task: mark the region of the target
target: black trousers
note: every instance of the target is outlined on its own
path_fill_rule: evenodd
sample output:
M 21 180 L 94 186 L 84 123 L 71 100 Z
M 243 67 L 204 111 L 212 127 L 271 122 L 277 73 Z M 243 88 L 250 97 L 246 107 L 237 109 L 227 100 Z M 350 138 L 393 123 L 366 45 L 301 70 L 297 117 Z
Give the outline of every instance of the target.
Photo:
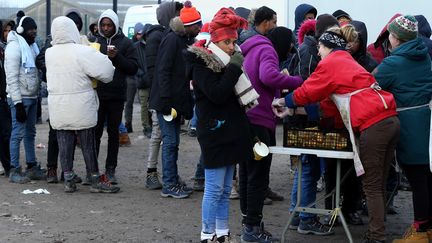
M 263 204 L 269 184 L 269 176 L 272 158 L 272 153 L 258 161 L 253 160 L 240 163 L 239 172 L 240 182 L 239 180 L 240 190 L 240 205 L 242 214 L 245 215 L 242 223 L 247 225 L 258 226 L 263 218 L 262 212 L 263 210 Z M 251 124 L 251 130 L 253 138 L 257 137 L 268 146 L 273 146 L 276 144 L 274 131 L 258 125 Z
M 404 171 L 407 178 L 411 186 L 412 190 L 412 195 L 414 210 L 414 221 L 420 221 L 418 222 L 429 220 L 431 224 L 432 216 L 432 173 L 429 168 L 429 165 L 410 165 L 402 164 L 401 166 Z
M 59 147 L 57 137 L 57 130 L 53 129 L 50 123 L 49 124 L 49 133 L 48 142 L 47 161 L 47 167 L 50 168 L 57 168 L 58 164 Z
M 100 100 L 100 103 L 98 111 L 98 120 L 96 128 L 96 144 L 97 154 L 99 154 L 101 139 L 104 129 L 105 123 L 107 127 L 108 139 L 108 147 L 107 152 L 106 163 L 105 167 L 107 171 L 114 171 L 117 166 L 118 155 L 119 145 L 119 126 L 121 122 L 124 105 L 124 101 L 114 101 Z
M 343 176 L 349 171 L 350 171 L 341 187 L 341 194 L 343 195 L 342 210 L 345 214 L 355 212 L 357 208 L 357 204 L 361 199 L 361 186 L 359 178 L 357 178 L 353 165 L 354 164 L 353 160 L 345 160 L 341 162 L 341 176 Z M 336 183 L 336 171 L 337 159 L 326 159 L 325 184 L 326 193 L 330 193 L 335 187 Z M 333 201 L 331 197 L 325 199 L 325 209 L 333 209 L 334 199 Z
M 98 166 L 96 150 L 95 133 L 94 127 L 89 129 L 79 130 L 57 130 L 57 136 L 59 148 L 60 158 L 62 169 L 65 173 L 73 171 L 73 164 L 75 148 L 76 143 L 75 140 L 76 136 L 80 137 L 81 148 L 86 166 L 88 172 L 92 174 L 98 173 Z
M 11 115 L 9 107 L 6 98 L 0 98 L 0 160 L 5 171 L 9 171 L 10 169 L 10 149 L 9 151 L 10 143 L 10 139 L 12 126 L 11 122 Z

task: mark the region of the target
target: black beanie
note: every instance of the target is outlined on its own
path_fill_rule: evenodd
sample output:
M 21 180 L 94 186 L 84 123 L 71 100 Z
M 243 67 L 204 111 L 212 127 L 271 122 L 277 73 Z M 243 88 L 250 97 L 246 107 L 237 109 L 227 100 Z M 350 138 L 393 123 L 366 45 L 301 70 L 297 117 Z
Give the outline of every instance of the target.
M 350 15 L 344 11 L 339 9 L 340 10 L 336 10 L 332 15 L 337 19 L 342 18 L 340 17 L 345 17 L 349 19 L 351 19 Z
M 80 15 L 77 11 L 72 11 L 67 14 L 66 13 L 66 17 L 70 18 L 77 26 L 79 33 L 82 29 L 83 25 L 82 19 Z
M 339 24 L 336 18 L 333 16 L 329 14 L 322 14 L 317 17 L 316 25 L 315 36 L 317 39 L 329 28 L 335 26 L 339 26 Z
M 25 30 L 21 33 L 18 34 L 23 34 L 27 31 L 31 29 L 37 29 L 37 27 L 36 23 L 33 18 L 32 18 L 28 16 L 24 16 L 21 18 L 24 18 L 21 24 L 21 27 Z M 19 21 L 17 27 L 18 29 L 19 27 Z M 22 19 L 18 20 L 21 21 L 21 20 Z
M 291 43 L 293 43 L 293 32 L 289 29 L 285 27 L 277 27 L 271 30 L 270 30 L 266 37 L 269 38 L 272 43 L 274 48 L 276 51 L 279 58 L 280 63 L 281 62 L 286 60 L 288 56 L 288 52 L 291 47 Z

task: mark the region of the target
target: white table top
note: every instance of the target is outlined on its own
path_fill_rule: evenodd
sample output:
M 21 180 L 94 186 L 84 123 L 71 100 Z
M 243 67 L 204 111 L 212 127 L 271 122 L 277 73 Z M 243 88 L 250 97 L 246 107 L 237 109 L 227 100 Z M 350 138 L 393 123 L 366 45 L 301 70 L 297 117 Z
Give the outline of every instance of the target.
M 277 154 L 297 155 L 306 154 L 313 154 L 318 156 L 319 157 L 326 158 L 347 159 L 353 159 L 353 152 L 342 151 L 326 150 L 314 149 L 294 148 L 275 146 L 271 146 L 270 148 L 269 146 L 270 152 L 270 153 Z

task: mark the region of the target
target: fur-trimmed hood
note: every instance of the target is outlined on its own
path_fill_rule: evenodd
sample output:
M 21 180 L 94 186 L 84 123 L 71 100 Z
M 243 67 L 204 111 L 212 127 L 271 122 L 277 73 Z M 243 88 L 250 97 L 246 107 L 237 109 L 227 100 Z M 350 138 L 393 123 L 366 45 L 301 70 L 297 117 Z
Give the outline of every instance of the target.
M 186 34 L 186 33 L 183 22 L 181 21 L 180 17 L 174 17 L 176 18 L 172 18 L 169 24 L 170 29 L 178 35 L 181 36 L 185 36 Z
M 221 72 L 222 70 L 225 66 L 222 62 L 217 56 L 204 46 L 191 45 L 187 50 L 191 53 L 195 54 L 198 58 L 202 59 L 208 68 L 215 72 Z

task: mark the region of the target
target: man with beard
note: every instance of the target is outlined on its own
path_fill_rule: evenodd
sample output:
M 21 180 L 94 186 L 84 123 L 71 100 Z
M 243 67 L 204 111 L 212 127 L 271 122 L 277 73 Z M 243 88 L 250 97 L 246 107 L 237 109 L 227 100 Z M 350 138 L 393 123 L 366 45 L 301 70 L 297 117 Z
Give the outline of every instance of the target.
M 19 20 L 16 31 L 11 31 L 8 36 L 8 43 L 5 52 L 5 68 L 8 97 L 8 103 L 10 107 L 12 116 L 12 131 L 10 141 L 10 147 L 11 167 L 9 181 L 15 183 L 25 183 L 31 180 L 37 180 L 44 179 L 45 175 L 45 171 L 41 170 L 36 158 L 35 151 L 35 147 L 37 100 L 40 83 L 38 79 L 38 72 L 35 64 L 35 60 L 39 50 L 35 42 L 37 31 L 37 26 L 35 22 L 31 17 L 24 16 Z M 25 175 L 21 173 L 21 168 L 19 160 L 20 150 L 20 144 L 23 139 L 27 166 Z

